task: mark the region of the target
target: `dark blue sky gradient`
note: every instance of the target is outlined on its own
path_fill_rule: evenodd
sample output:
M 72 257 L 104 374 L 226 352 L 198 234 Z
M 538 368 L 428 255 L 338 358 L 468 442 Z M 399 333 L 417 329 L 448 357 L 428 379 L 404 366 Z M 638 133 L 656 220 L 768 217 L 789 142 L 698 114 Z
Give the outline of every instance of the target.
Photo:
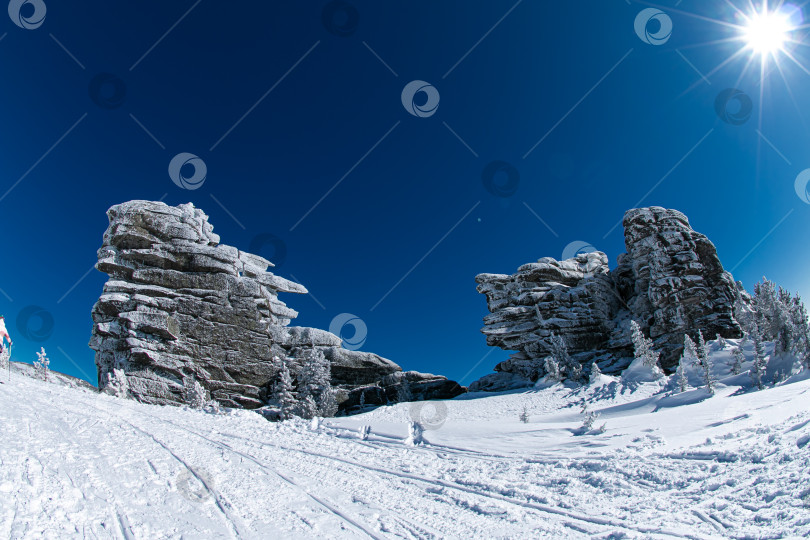
M 364 349 L 386 356 L 408 369 L 441 373 L 468 385 L 508 355 L 496 350 L 479 364 L 488 349 L 479 330 L 487 311 L 484 297 L 475 292 L 474 275 L 483 272 L 511 273 L 521 264 L 546 256 L 560 257 L 568 242 L 583 240 L 608 253 L 612 265 L 624 248 L 621 226 L 605 234 L 676 165 L 680 164 L 642 202 L 681 210 L 716 243 L 723 263 L 749 288 L 763 275 L 790 289 L 810 296 L 809 253 L 802 247 L 810 221 L 810 207 L 794 194 L 794 178 L 810 165 L 806 105 L 810 76 L 788 61 L 766 78 L 761 104 L 758 68 L 742 75 L 749 54 L 703 79 L 683 57 L 706 76 L 741 45 L 714 42 L 734 35 L 732 30 L 686 14 L 734 21 L 726 2 L 695 0 L 661 2 L 675 24 L 672 39 L 662 47 L 646 44 L 634 34 L 633 21 L 644 5 L 623 0 L 461 2 L 352 0 L 360 19 L 355 33 L 343 38 L 328 32 L 320 18 L 325 1 L 249 0 L 235 4 L 203 0 L 133 69 L 129 69 L 196 3 L 192 0 L 47 2 L 47 20 L 38 30 L 22 30 L 4 16 L 0 21 L 1 92 L 0 227 L 3 233 L 0 306 L 15 341 L 14 359 L 30 362 L 41 345 L 49 352 L 53 369 L 95 380 L 90 312 L 107 276 L 91 269 L 107 223 L 106 208 L 129 199 L 163 199 L 171 205 L 190 201 L 207 212 L 223 242 L 247 250 L 258 234 L 281 237 L 288 253 L 276 273 L 302 281 L 316 297 L 287 295 L 282 299 L 301 314 L 294 324 L 326 328 L 338 313 L 353 312 L 369 326 Z M 170 181 L 167 164 L 179 152 L 193 152 L 206 162 L 209 176 L 201 189 L 185 192 Z M 434 84 L 441 96 L 438 112 L 427 119 L 409 115 L 400 102 L 402 87 L 416 78 Z M 733 86 L 754 98 L 753 118 L 739 127 L 722 122 L 714 110 L 715 96 Z M 120 76 L 128 90 L 123 105 L 110 111 L 96 106 L 88 95 L 90 80 L 102 71 Z M 493 160 L 507 161 L 519 171 L 521 183 L 513 197 L 495 197 L 483 187 L 482 170 Z M 36 315 L 22 334 L 17 327 L 20 313 L 33 304 L 53 316 L 53 331 L 41 342 Z M 314 45 L 308 56 L 214 149 L 214 144 Z M 292 226 L 394 126 L 389 135 L 292 231 Z M 81 118 L 73 130 L 37 165 L 38 160 Z M 808 66 L 806 46 L 792 53 Z M 559 125 L 524 159 L 524 155 L 560 121 Z M 369 46 L 396 72 L 397 77 L 370 52 Z M 165 149 L 147 135 L 130 114 L 143 124 Z M 492 28 L 491 32 L 456 66 L 457 62 Z M 268 245 L 261 254 L 275 258 Z

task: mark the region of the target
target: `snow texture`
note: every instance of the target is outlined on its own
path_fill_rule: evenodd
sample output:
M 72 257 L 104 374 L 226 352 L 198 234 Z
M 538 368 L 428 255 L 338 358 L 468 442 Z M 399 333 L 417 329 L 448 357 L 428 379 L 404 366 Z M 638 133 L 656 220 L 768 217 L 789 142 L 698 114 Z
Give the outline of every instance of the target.
M 541 390 L 465 394 L 453 400 L 421 403 L 442 410 L 442 422 L 414 425 L 412 404 L 401 403 L 353 416 L 313 422 L 296 419 L 272 424 L 251 410 L 223 408 L 218 414 L 188 407 L 161 407 L 100 393 L 75 380 L 53 372 L 48 382 L 34 378 L 32 367 L 12 363 L 11 378 L 0 372 L 0 538 L 149 538 L 540 538 L 794 538 L 810 536 L 810 410 L 810 373 L 787 369 L 797 359 L 774 353 L 773 342 L 764 344 L 768 358 L 765 390 L 754 389 L 749 374 L 756 353 L 751 342 L 731 339 L 721 351 L 709 343 L 716 380 L 714 396 L 701 387 L 704 376 L 697 365 L 686 370 L 691 388 L 675 394 L 669 390 L 675 378 L 630 383 L 603 373 L 587 386 L 559 383 Z M 745 358 L 739 375 L 729 374 L 733 348 L 741 345 Z M 789 378 L 773 387 L 770 382 L 776 370 L 787 370 Z M 583 411 L 600 415 L 583 434 Z

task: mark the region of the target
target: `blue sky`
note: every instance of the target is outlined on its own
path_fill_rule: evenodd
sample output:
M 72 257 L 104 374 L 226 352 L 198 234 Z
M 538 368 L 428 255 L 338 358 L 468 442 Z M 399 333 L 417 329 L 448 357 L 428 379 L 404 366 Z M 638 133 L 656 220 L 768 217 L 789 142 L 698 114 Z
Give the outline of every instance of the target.
M 4 73 L 0 106 L 0 227 L 3 233 L 0 304 L 15 342 L 14 359 L 30 362 L 44 345 L 55 369 L 95 381 L 90 312 L 106 277 L 92 269 L 111 205 L 132 199 L 161 199 L 172 205 L 191 201 L 208 213 L 223 242 L 276 259 L 270 236 L 280 239 L 286 252 L 276 273 L 306 284 L 313 296 L 288 295 L 283 299 L 301 314 L 296 324 L 325 328 L 340 313 L 353 313 L 367 323 L 368 335 L 364 347 L 411 369 L 444 374 L 465 384 L 490 371 L 508 353 L 489 350 L 479 331 L 487 311 L 484 297 L 474 290 L 476 273 L 511 273 L 521 264 L 546 256 L 560 257 L 569 242 L 584 241 L 607 253 L 613 265 L 624 248 L 620 220 L 625 210 L 640 204 L 678 208 L 717 245 L 722 261 L 749 289 L 763 275 L 794 291 L 810 296 L 809 253 L 800 247 L 810 223 L 810 207 L 795 194 L 794 179 L 810 165 L 805 107 L 810 75 L 780 52 L 779 68 L 763 77 L 748 51 L 716 70 L 741 47 L 736 29 L 710 20 L 737 23 L 735 12 L 725 1 L 663 1 L 657 6 L 673 24 L 670 39 L 654 45 L 661 21 L 651 20 L 640 37 L 633 27 L 638 14 L 651 5 L 623 0 L 442 2 L 245 1 L 233 6 L 211 0 L 45 2 L 47 14 L 37 29 L 20 28 L 10 17 L 0 20 L 0 61 Z M 168 175 L 169 161 L 183 151 L 203 159 L 209 173 L 199 190 L 182 190 Z M 429 83 L 439 96 L 438 109 L 420 117 L 403 108 L 402 90 L 413 80 Z M 751 119 L 735 121 L 741 101 L 731 100 L 725 122 L 716 111 L 717 96 L 731 87 L 752 99 Z M 487 189 L 482 175 L 494 161 L 505 162 L 517 184 L 505 185 L 502 172 Z M 809 66 L 807 47 L 795 44 L 790 55 Z M 22 6 L 30 26 L 37 26 L 34 4 Z

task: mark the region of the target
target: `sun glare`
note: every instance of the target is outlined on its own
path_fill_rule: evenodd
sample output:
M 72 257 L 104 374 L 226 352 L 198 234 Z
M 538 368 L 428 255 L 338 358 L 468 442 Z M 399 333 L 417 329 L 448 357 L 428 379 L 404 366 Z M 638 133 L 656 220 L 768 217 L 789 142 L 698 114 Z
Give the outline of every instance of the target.
M 790 38 L 790 33 L 794 29 L 790 22 L 789 15 L 765 10 L 761 13 L 755 13 L 749 19 L 743 32 L 743 36 L 749 49 L 763 55 L 775 54 L 783 49 Z

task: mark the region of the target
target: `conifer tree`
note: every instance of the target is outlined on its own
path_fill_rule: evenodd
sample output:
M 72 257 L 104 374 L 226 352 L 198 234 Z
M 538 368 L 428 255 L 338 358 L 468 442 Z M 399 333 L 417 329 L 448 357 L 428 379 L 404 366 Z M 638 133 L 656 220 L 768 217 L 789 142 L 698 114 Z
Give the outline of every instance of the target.
M 698 364 L 702 370 L 704 383 L 708 392 L 714 395 L 715 387 L 715 380 L 712 372 L 713 368 L 713 363 L 709 355 L 702 331 L 698 330 L 698 341 L 696 345 Z
M 634 354 L 636 359 L 640 359 L 644 366 L 651 368 L 654 373 L 663 376 L 663 372 L 660 367 L 659 363 L 660 353 L 654 350 L 653 343 L 651 339 L 645 337 L 639 324 L 634 320 L 631 323 L 631 336 L 634 347 Z
M 743 350 L 741 346 L 739 346 L 734 348 L 732 353 L 733 357 L 730 372 L 734 375 L 739 375 L 742 371 L 742 366 L 745 361 L 745 358 Z
M 297 406 L 297 401 L 293 391 L 293 386 L 292 379 L 286 359 L 281 360 L 277 357 L 273 358 L 280 367 L 277 381 L 274 387 L 274 399 L 278 402 L 280 410 L 280 420 L 286 420 L 293 417 Z

